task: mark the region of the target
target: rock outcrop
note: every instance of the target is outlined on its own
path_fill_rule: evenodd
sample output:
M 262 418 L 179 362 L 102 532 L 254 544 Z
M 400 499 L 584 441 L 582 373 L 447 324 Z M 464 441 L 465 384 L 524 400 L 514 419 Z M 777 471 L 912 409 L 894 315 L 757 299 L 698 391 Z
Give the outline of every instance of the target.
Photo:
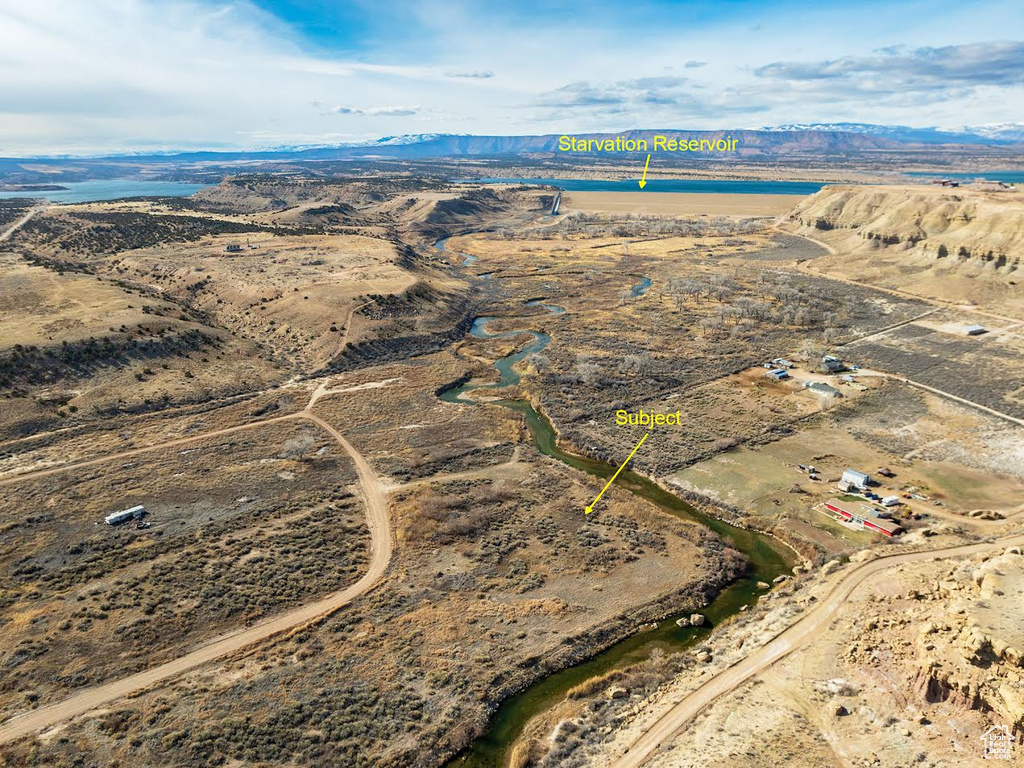
M 804 200 L 789 216 L 805 234 L 821 237 L 831 243 L 840 242 L 845 247 L 887 248 L 907 253 L 908 257 L 919 256 L 988 266 L 997 272 L 1008 273 L 1019 269 L 1024 255 L 1024 194 L 1014 191 L 993 192 L 964 188 L 920 186 L 831 186 Z

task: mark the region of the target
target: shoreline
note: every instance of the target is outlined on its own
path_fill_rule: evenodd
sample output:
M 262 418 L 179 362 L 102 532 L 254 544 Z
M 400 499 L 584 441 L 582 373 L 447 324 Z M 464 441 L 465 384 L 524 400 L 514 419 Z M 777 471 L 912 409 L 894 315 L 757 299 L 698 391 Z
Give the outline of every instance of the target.
M 719 192 L 668 192 L 642 191 L 638 190 L 634 192 L 582 192 L 568 191 L 563 194 L 562 207 L 567 211 L 623 213 L 691 215 L 709 214 L 720 216 L 777 216 L 787 213 L 808 196 L 801 194 L 770 194 Z

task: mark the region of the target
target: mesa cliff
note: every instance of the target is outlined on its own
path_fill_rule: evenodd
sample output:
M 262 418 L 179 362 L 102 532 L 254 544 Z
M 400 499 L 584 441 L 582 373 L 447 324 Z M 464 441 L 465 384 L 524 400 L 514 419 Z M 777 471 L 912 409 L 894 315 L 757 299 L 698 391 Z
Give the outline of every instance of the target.
M 975 185 L 957 188 L 924 185 L 902 186 L 829 186 L 800 202 L 781 223 L 782 228 L 822 242 L 834 253 L 805 264 L 809 270 L 897 289 L 940 300 L 980 306 L 999 306 L 1001 311 L 1015 315 L 1024 310 L 1024 292 L 1017 278 L 1024 259 L 1024 194 L 1017 190 Z
M 956 188 L 910 187 L 868 187 L 836 186 L 825 189 L 801 203 L 790 215 L 803 227 L 820 233 L 839 230 L 836 234 L 853 234 L 869 245 L 894 247 L 906 251 L 912 250 L 938 258 L 982 261 L 999 270 L 1008 272 L 1019 268 L 1024 249 L 1024 195 L 1015 191 L 998 192 Z

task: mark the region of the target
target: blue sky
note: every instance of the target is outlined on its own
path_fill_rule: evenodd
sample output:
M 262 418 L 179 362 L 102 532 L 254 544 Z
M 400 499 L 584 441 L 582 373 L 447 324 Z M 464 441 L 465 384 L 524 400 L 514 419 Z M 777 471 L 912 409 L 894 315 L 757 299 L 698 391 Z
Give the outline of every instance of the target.
M 634 128 L 740 128 L 801 122 L 870 122 L 942 127 L 1024 121 L 1024 18 L 1018 0 L 899 2 L 729 2 L 477 2 L 473 0 L 366 1 L 278 0 L 0 0 L 0 156 L 184 148 L 245 148 L 358 141 L 386 135 L 437 132 L 511 134 L 613 131 Z

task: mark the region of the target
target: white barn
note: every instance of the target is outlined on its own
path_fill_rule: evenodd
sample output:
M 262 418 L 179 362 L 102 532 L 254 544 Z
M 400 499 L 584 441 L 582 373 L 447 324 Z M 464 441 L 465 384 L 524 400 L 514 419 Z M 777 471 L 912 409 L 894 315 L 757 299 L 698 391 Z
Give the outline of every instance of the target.
M 847 468 L 842 474 L 841 482 L 847 483 L 849 486 L 861 489 L 867 488 L 871 482 L 871 477 L 867 474 L 851 468 Z

